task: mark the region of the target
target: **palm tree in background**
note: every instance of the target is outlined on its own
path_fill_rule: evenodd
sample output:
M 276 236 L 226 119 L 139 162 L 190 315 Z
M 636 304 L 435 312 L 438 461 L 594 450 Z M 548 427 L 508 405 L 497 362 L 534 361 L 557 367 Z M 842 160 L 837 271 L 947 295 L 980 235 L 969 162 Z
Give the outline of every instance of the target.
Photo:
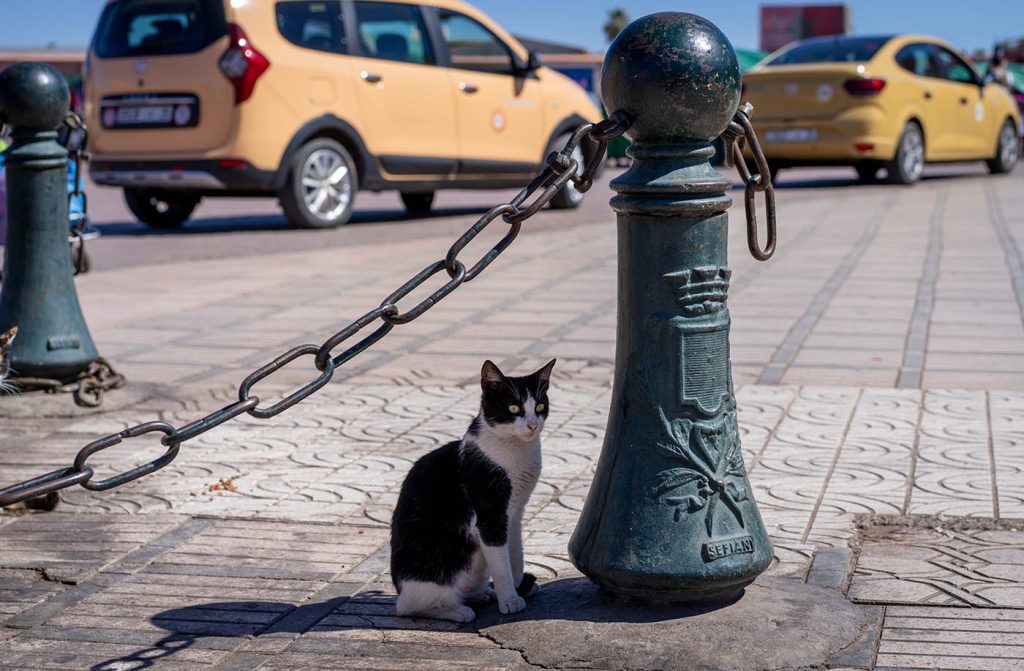
M 628 25 L 630 21 L 628 13 L 623 8 L 616 8 L 609 11 L 608 19 L 604 25 L 603 29 L 609 42 L 613 41 L 624 28 Z

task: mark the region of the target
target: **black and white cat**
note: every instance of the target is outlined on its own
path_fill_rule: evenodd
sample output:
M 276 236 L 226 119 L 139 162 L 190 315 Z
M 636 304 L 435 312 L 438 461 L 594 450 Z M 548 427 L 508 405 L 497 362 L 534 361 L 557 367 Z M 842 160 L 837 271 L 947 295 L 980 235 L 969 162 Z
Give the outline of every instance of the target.
M 517 613 L 525 608 L 525 597 L 535 588 L 535 577 L 524 572 L 522 525 L 524 508 L 538 481 L 541 469 L 540 435 L 549 410 L 547 393 L 554 360 L 526 377 L 506 377 L 491 360 L 484 363 L 481 374 L 482 397 L 480 411 L 460 441 L 451 442 L 423 456 L 413 465 L 402 486 L 391 523 L 391 577 L 399 594 L 396 607 L 399 615 L 428 617 L 463 622 L 473 621 L 477 615 L 467 603 L 488 602 L 496 597 L 501 614 Z
M 0 393 L 11 391 L 12 389 L 8 380 L 11 372 L 10 365 L 10 349 L 18 330 L 16 325 L 0 335 Z

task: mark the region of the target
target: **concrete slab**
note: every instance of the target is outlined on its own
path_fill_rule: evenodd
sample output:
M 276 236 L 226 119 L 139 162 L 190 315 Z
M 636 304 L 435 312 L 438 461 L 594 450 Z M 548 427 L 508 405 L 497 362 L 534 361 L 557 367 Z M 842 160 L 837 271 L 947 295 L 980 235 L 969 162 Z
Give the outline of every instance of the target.
M 519 650 L 528 663 L 546 668 L 570 668 L 681 671 L 757 671 L 818 668 L 857 639 L 869 623 L 865 613 L 845 600 L 840 592 L 791 579 L 770 577 L 757 580 L 737 601 L 720 607 L 687 607 L 655 608 L 621 604 L 610 601 L 585 579 L 568 579 L 547 583 L 522 614 L 506 618 L 488 610 L 478 618 L 479 632 L 504 647 Z M 807 625 L 813 622 L 813 635 Z

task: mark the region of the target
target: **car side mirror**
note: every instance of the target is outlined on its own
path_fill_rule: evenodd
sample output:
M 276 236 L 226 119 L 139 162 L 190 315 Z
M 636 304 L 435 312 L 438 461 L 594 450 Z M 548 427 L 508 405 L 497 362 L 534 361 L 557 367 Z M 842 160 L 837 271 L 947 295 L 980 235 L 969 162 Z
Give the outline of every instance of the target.
M 528 54 L 528 58 L 526 66 L 527 70 L 532 72 L 540 68 L 543 64 L 541 56 L 536 52 L 531 50 Z
M 519 75 L 527 75 L 539 69 L 542 65 L 542 59 L 539 54 L 531 50 L 529 50 L 527 58 L 524 63 L 518 56 L 516 59 L 516 65 Z

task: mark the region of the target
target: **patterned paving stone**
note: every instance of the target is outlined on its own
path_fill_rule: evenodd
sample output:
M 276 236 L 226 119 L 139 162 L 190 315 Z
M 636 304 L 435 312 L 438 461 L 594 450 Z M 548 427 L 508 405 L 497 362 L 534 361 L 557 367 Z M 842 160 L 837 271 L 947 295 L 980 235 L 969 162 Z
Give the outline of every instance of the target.
M 965 671 L 1018 671 L 1024 667 L 1024 624 L 1018 611 L 999 609 L 985 609 L 971 610 L 959 608 L 888 606 L 886 610 L 881 640 L 879 644 L 876 669 L 961 669 Z
M 914 529 L 898 527 L 871 527 L 867 531 L 849 594 L 855 600 L 874 603 L 1013 608 L 1024 609 L 1024 531 L 1008 530 L 964 531 L 940 529 Z

